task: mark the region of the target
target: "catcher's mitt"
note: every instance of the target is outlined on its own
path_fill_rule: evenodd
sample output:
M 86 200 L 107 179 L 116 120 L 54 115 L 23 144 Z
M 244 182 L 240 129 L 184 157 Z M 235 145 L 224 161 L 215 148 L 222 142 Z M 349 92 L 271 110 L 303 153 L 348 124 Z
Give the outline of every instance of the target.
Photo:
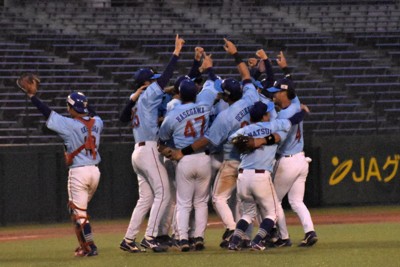
M 254 149 L 251 149 L 248 145 L 249 140 L 250 138 L 249 136 L 239 135 L 237 136 L 235 136 L 231 141 L 231 142 L 238 151 L 239 152 L 242 154 L 251 152 Z
M 38 76 L 32 73 L 24 73 L 18 78 L 16 82 L 18 87 L 24 92 L 28 95 L 35 95 L 38 89 L 40 82 L 40 80 Z

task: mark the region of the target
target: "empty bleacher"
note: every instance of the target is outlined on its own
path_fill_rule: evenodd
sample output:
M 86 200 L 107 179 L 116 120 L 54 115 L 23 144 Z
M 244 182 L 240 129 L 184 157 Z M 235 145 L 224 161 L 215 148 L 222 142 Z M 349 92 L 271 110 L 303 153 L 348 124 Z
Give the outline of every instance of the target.
M 84 92 L 105 120 L 104 142 L 128 142 L 132 140 L 130 127 L 118 123 L 118 115 L 131 91 L 132 75 L 135 70 L 144 67 L 152 67 L 160 73 L 171 56 L 175 34 L 179 34 L 187 41 L 173 80 L 179 74 L 187 73 L 190 68 L 196 46 L 203 46 L 207 52 L 212 54 L 217 74 L 223 77 L 238 77 L 237 69 L 231 58 L 222 48 L 224 37 L 234 41 L 244 59 L 254 57 L 257 49 L 263 48 L 273 61 L 275 77 L 280 78 L 282 74 L 274 61 L 281 50 L 285 53 L 295 79 L 296 89 L 301 100 L 311 108 L 312 112 L 305 122 L 306 134 L 363 134 L 379 128 L 379 132 L 392 131 L 395 125 L 399 131 L 398 113 L 400 104 L 397 100 L 400 86 L 399 53 L 400 28 L 398 19 L 400 11 L 398 2 L 361 0 L 348 2 L 328 0 L 242 1 L 236 0 L 231 3 L 189 3 L 183 0 L 176 0 L 166 6 L 162 0 L 147 2 L 122 1 L 114 6 L 104 2 L 60 1 L 47 0 L 36 3 L 27 2 L 24 6 L 2 7 L 0 21 L 4 33 L 0 39 L 0 143 L 60 142 L 59 138 L 43 126 L 44 119 L 38 112 L 15 87 L 15 79 L 23 72 L 35 72 L 41 76 L 42 82 L 39 96 L 58 112 L 65 114 L 65 97 L 72 91 L 78 90 Z

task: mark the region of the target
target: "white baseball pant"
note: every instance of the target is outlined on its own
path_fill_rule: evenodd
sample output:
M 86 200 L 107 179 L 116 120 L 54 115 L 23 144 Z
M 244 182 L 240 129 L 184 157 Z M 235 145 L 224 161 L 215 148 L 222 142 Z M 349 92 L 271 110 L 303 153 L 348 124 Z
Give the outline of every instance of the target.
M 69 169 L 68 182 L 68 193 L 69 199 L 78 209 L 74 210 L 81 219 L 81 223 L 84 223 L 85 219 L 83 219 L 87 217 L 87 212 L 86 212 L 88 204 L 92 198 L 97 189 L 99 183 L 100 177 L 100 172 L 97 166 L 94 165 L 84 166 Z
M 181 240 L 189 238 L 189 219 L 192 208 L 194 208 L 195 216 L 194 223 L 195 227 L 193 237 L 204 237 L 204 233 L 207 225 L 208 215 L 208 209 L 209 191 L 211 175 L 211 162 L 210 157 L 203 152 L 185 156 L 177 163 L 176 171 L 177 197 L 177 221 L 179 233 L 179 236 Z
M 133 211 L 129 225 L 125 236 L 126 238 L 135 239 L 145 216 L 150 209 L 150 213 L 146 230 L 145 235 L 149 237 L 155 237 L 158 235 L 158 231 L 162 216 L 168 205 L 171 197 L 169 181 L 166 169 L 160 160 L 160 155 L 157 149 L 157 142 L 153 141 L 135 143 L 135 148 L 132 154 L 132 165 L 137 176 L 139 188 L 139 198 Z
M 281 205 L 282 200 L 287 193 L 288 195 L 288 200 L 292 210 L 296 213 L 300 220 L 303 227 L 304 232 L 314 231 L 314 227 L 309 210 L 303 202 L 305 189 L 305 184 L 309 168 L 309 163 L 305 157 L 304 153 L 302 152 L 293 155 L 281 157 L 276 163 L 274 173 L 274 184 L 279 202 L 278 213 L 278 224 L 281 237 L 283 239 L 289 238 L 284 212 Z
M 270 171 L 249 169 L 240 169 L 237 184 L 237 192 L 240 199 L 243 210 L 242 219 L 246 220 L 250 224 L 253 222 L 257 215 L 257 207 L 261 215 L 262 219 L 268 218 L 275 222 L 277 217 L 276 211 L 276 207 L 278 204 L 276 193 L 273 185 Z

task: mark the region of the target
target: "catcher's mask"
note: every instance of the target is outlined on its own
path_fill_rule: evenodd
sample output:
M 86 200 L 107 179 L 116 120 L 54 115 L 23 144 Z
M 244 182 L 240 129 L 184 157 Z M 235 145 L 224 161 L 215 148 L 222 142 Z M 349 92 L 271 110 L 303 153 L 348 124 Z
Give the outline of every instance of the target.
M 88 101 L 86 97 L 83 93 L 79 92 L 72 92 L 67 98 L 67 104 L 73 109 L 77 112 L 81 114 L 85 114 L 89 112 L 88 111 L 87 107 Z

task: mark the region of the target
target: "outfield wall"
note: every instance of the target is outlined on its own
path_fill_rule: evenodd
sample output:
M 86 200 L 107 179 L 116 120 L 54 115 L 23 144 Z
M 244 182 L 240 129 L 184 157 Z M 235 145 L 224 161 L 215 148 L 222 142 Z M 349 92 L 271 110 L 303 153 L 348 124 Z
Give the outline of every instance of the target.
M 349 137 L 337 137 L 315 138 L 306 144 L 306 154 L 313 159 L 310 165 L 310 172 L 307 180 L 305 201 L 308 206 L 355 205 L 370 204 L 395 204 L 400 202 L 400 171 L 399 167 L 400 155 L 400 146 L 396 136 L 353 136 Z M 0 224 L 4 225 L 17 222 L 40 222 L 67 221 L 68 217 L 66 205 L 68 199 L 67 192 L 67 169 L 63 163 L 63 145 L 50 145 L 38 146 L 0 146 Z M 98 189 L 89 207 L 89 214 L 95 218 L 116 218 L 129 217 L 138 197 L 136 176 L 132 169 L 131 162 L 132 144 L 105 144 L 99 149 L 103 160 L 100 165 L 101 179 Z

